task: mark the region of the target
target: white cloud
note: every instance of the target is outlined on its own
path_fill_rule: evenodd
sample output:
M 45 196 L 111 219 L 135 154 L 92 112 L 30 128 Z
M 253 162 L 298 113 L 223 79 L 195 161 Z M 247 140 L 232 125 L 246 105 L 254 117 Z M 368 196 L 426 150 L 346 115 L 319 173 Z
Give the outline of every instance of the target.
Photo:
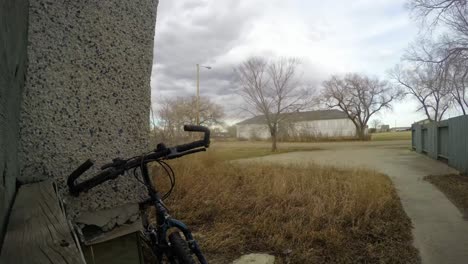
M 157 106 L 158 99 L 164 96 L 186 95 L 195 92 L 195 63 L 213 65 L 213 70 L 201 72 L 201 93 L 224 105 L 232 117 L 238 114 L 236 106 L 242 101 L 233 93 L 233 66 L 252 55 L 260 55 L 269 57 L 280 56 L 293 56 L 302 58 L 304 77 L 309 80 L 317 82 L 322 80 L 332 73 L 359 72 L 385 77 L 385 72 L 399 61 L 403 51 L 416 34 L 416 23 L 410 20 L 404 6 L 405 0 L 363 0 L 351 1 L 341 0 L 317 1 L 296 0 L 292 1 L 238 0 L 219 1 L 211 0 L 180 0 L 176 1 L 161 1 L 158 12 L 155 41 L 155 61 L 152 79 L 153 105 Z M 394 113 L 383 113 L 380 118 L 392 124 L 395 119 L 399 120 L 397 125 L 407 125 L 420 118 L 420 114 L 414 114 L 411 104 L 396 104 Z

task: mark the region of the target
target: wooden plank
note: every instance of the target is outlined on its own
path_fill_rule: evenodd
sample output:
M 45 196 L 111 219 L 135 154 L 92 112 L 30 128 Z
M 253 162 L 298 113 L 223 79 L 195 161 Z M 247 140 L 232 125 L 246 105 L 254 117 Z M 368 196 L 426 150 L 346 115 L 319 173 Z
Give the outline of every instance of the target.
M 16 197 L 10 216 L 3 247 L 0 258 L 0 263 L 62 263 L 66 264 L 85 263 L 79 244 L 75 241 L 70 227 L 63 211 L 52 181 L 48 180 L 43 182 L 25 185 L 21 186 Z

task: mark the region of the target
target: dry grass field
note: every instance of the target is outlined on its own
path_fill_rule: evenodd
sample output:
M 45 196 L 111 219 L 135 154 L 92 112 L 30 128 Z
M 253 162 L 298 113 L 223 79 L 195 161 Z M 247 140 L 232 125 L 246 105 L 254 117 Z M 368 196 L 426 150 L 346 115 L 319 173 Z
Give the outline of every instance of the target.
M 302 151 L 314 151 L 321 150 L 321 148 L 310 144 L 304 143 L 278 143 L 278 150 L 275 152 L 271 152 L 271 143 L 266 141 L 258 141 L 254 142 L 244 141 L 237 141 L 235 142 L 216 142 L 212 144 L 212 148 L 210 149 L 210 153 L 214 153 L 221 160 L 233 160 L 237 159 L 257 157 L 275 154 L 279 154 L 291 152 Z
M 371 134 L 371 140 L 373 141 L 377 141 L 396 140 L 411 140 L 411 131 L 404 131 L 400 132 L 391 132 L 375 133 Z
M 418 253 L 412 245 L 411 224 L 403 210 L 399 199 L 390 180 L 385 175 L 367 170 L 342 170 L 335 168 L 312 165 L 297 167 L 275 165 L 247 164 L 236 162 L 225 162 L 235 157 L 245 157 L 245 152 L 239 151 L 230 152 L 216 147 L 207 153 L 202 153 L 171 162 L 176 172 L 176 187 L 171 197 L 166 201 L 174 216 L 184 221 L 192 228 L 212 263 L 228 263 L 242 254 L 253 252 L 265 252 L 275 255 L 280 263 L 419 263 Z M 156 177 L 156 181 L 161 184 L 166 177 Z M 265 150 L 254 150 L 258 154 L 263 155 Z M 160 170 L 155 167 L 153 171 L 157 174 Z

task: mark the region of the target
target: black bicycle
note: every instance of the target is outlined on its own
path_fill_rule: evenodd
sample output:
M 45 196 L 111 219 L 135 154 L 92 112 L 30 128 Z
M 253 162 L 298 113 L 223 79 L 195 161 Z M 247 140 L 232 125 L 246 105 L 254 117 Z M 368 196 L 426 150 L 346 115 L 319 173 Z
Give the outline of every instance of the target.
M 126 160 L 118 158 L 112 162 L 101 167 L 102 172 L 93 177 L 78 183 L 76 181 L 83 173 L 93 166 L 93 162 L 88 160 L 77 168 L 68 178 L 67 183 L 70 193 L 75 196 L 100 184 L 124 174 L 129 171 L 133 170 L 133 175 L 141 182 L 145 185 L 148 191 L 149 198 L 140 203 L 140 209 L 143 214 L 142 220 L 144 229 L 142 232 L 142 237 L 155 257 L 156 263 L 189 264 L 195 263 L 193 256 L 194 254 L 200 263 L 205 264 L 207 262 L 200 249 L 189 228 L 182 222 L 173 218 L 169 214 L 167 208 L 162 201 L 169 196 L 175 185 L 175 179 L 174 170 L 163 160 L 168 160 L 177 158 L 198 152 L 205 151 L 209 147 L 210 141 L 210 131 L 207 127 L 200 126 L 186 125 L 183 130 L 194 132 L 203 132 L 205 137 L 201 140 L 195 141 L 191 143 L 168 148 L 162 143 L 158 144 L 155 150 L 140 156 L 136 156 Z M 169 191 L 165 195 L 161 196 L 151 181 L 148 168 L 148 163 L 157 162 L 169 176 L 171 186 Z M 149 221 L 147 210 L 150 206 L 154 207 L 156 212 L 156 226 Z M 142 180 L 138 178 L 137 170 L 140 169 Z

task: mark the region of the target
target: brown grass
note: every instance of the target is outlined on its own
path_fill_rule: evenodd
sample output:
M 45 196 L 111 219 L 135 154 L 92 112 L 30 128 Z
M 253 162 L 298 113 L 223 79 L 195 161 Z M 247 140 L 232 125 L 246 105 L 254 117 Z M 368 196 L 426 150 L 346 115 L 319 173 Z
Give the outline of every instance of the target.
M 363 139 L 361 139 L 355 136 L 327 136 L 311 134 L 305 134 L 301 135 L 280 137 L 278 142 L 332 142 L 353 141 L 366 141 L 371 139 L 371 137 L 367 136 Z
M 411 245 L 411 224 L 404 212 L 390 180 L 384 175 L 368 170 L 342 170 L 334 168 L 311 165 L 301 167 L 223 162 L 213 154 L 204 153 L 172 162 L 177 178 L 177 185 L 172 196 L 166 201 L 172 215 L 186 222 L 193 230 L 212 263 L 228 263 L 242 254 L 250 252 L 268 252 L 278 257 L 280 263 L 419 263 L 417 252 Z M 154 168 L 155 175 L 160 170 Z
M 398 140 L 411 140 L 412 136 L 411 131 L 402 131 L 400 132 L 387 132 L 375 133 L 371 134 L 371 140 L 374 141 L 379 141 Z
M 217 160 L 233 160 L 237 159 L 257 157 L 269 155 L 280 154 L 292 152 L 303 151 L 314 151 L 323 150 L 317 147 L 305 144 L 295 144 L 281 143 L 278 148 L 276 152 L 271 152 L 271 143 L 261 142 L 215 142 L 209 151 L 219 159 Z

